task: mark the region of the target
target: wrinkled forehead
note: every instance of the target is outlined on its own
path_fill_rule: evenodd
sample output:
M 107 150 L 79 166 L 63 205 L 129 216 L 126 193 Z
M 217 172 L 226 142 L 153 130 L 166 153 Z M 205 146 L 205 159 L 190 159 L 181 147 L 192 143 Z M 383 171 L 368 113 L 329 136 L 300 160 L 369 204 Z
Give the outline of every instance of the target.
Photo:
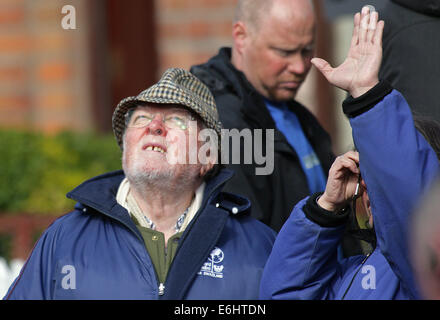
M 315 37 L 315 33 L 316 25 L 312 15 L 310 18 L 302 16 L 290 16 L 286 13 L 283 15 L 279 15 L 279 17 L 271 19 L 269 18 L 264 19 L 261 24 L 262 26 L 260 34 L 269 34 L 275 37 L 287 39 L 296 38 L 301 38 L 308 39 L 305 41 L 313 41 Z

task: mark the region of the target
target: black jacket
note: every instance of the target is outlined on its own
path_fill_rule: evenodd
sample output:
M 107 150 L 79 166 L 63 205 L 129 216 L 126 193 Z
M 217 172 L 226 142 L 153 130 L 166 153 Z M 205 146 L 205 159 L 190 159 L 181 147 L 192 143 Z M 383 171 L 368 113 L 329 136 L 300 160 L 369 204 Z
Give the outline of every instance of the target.
M 426 15 L 430 15 L 436 17 L 440 17 L 440 1 L 438 0 L 416 0 L 418 1 L 410 0 L 390 0 L 393 2 L 399 5 L 407 8 L 415 12 L 418 12 Z
M 308 183 L 296 153 L 287 141 L 283 134 L 277 129 L 261 95 L 257 92 L 247 80 L 242 72 L 238 71 L 230 62 L 231 48 L 221 48 L 219 53 L 204 64 L 192 67 L 191 71 L 210 88 L 215 98 L 221 121 L 225 128 L 242 130 L 246 128 L 255 129 L 274 129 L 274 172 L 270 175 L 255 175 L 255 168 L 259 167 L 256 163 L 236 165 L 229 165 L 236 173 L 234 177 L 225 187 L 226 191 L 244 195 L 252 201 L 252 216 L 278 231 L 289 216 L 295 204 L 309 194 Z M 304 106 L 293 100 L 288 104 L 292 111 L 296 113 L 304 132 L 320 161 L 326 176 L 334 158 L 331 148 L 330 138 L 312 114 Z M 245 147 L 241 145 L 241 157 Z M 266 150 L 265 144 L 262 151 Z M 267 136 L 263 132 L 263 137 Z
M 438 95 L 440 72 L 440 43 L 439 39 L 440 27 L 440 0 L 394 0 L 388 1 L 380 15 L 385 22 L 383 42 L 383 60 L 379 76 L 382 79 L 388 80 L 394 88 L 401 92 L 408 102 L 412 110 L 418 113 L 440 121 L 440 112 Z

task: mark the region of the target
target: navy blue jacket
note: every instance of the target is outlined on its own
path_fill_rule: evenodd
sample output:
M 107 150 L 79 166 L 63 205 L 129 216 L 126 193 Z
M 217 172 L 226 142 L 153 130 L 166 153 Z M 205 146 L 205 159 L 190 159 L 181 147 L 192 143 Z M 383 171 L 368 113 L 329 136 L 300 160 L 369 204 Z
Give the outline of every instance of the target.
M 246 199 L 230 194 L 221 192 L 222 185 L 233 175 L 230 171 L 222 170 L 218 175 L 207 182 L 201 208 L 184 232 L 168 274 L 164 287 L 159 284 L 150 258 L 141 235 L 126 210 L 116 202 L 115 197 L 120 183 L 124 177 L 122 171 L 113 172 L 88 180 L 69 193 L 68 197 L 78 201 L 73 211 L 57 219 L 42 235 L 20 273 L 8 291 L 6 299 L 257 299 L 262 271 L 275 239 L 274 231 L 247 215 L 251 203 Z
M 264 272 L 261 284 L 261 298 L 266 299 L 412 299 L 420 297 L 417 284 L 412 271 L 408 243 L 410 215 L 422 195 L 439 173 L 439 162 L 435 152 L 421 134 L 416 130 L 409 107 L 402 95 L 395 90 L 383 97 L 379 92 L 387 87 L 382 83 L 351 105 L 350 118 L 355 145 L 360 155 L 360 171 L 368 189 L 377 240 L 377 246 L 370 256 L 355 256 L 338 261 L 337 249 L 344 231 L 343 217 L 328 212 L 322 215 L 315 215 L 316 196 L 305 199 L 296 206 L 278 236 Z M 362 101 L 373 99 L 374 108 L 366 107 Z

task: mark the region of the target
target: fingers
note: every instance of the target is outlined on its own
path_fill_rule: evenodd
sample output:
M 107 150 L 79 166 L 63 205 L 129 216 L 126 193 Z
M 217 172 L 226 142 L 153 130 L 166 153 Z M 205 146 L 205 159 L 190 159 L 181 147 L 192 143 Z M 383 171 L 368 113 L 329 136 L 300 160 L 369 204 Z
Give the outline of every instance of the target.
M 359 153 L 356 151 L 349 151 L 337 157 L 337 160 L 353 163 L 357 168 L 359 165 Z M 358 172 L 358 170 L 355 171 Z
M 346 152 L 343 156 L 348 158 L 354 161 L 358 164 L 359 164 L 359 152 L 357 151 L 349 151 L 347 152 Z
M 371 42 L 372 42 L 374 36 L 376 32 L 378 17 L 378 13 L 376 12 L 372 12 L 370 15 L 369 25 L 368 26 L 367 37 L 366 41 Z
M 360 13 L 356 13 L 354 17 L 354 27 L 352 36 L 351 47 L 356 46 L 359 42 L 359 30 L 360 26 L 361 14 Z
M 319 58 L 313 58 L 311 61 L 311 62 L 327 79 L 327 81 L 329 77 L 331 72 L 333 71 L 333 69 L 329 63 L 323 59 Z
M 354 29 L 354 33 L 358 28 L 357 33 L 358 31 L 357 43 L 372 43 L 382 45 L 382 38 L 384 25 L 384 21 L 379 21 L 379 14 L 375 11 L 374 7 L 368 5 L 363 7 L 361 13 L 357 13 L 355 16 Z M 360 19 L 360 22 L 355 20 Z M 352 40 L 352 46 L 353 44 L 353 38 Z
M 378 22 L 377 27 L 375 34 L 373 38 L 373 43 L 378 45 L 381 46 L 382 46 L 382 42 L 384 26 L 385 22 L 381 20 L 381 21 Z
M 370 20 L 370 9 L 368 6 L 364 6 L 361 11 L 359 34 L 359 42 L 362 43 L 366 41 L 367 37 L 368 27 Z
M 359 161 L 358 156 L 357 156 L 353 153 L 350 154 L 348 153 L 345 154 L 340 156 L 336 158 L 335 163 L 334 161 L 335 166 L 334 168 L 336 172 L 338 172 L 342 175 L 347 173 L 347 169 L 348 170 L 353 174 L 359 175 L 360 171 L 358 165 Z
M 330 175 L 337 179 L 339 179 L 344 176 L 357 176 L 360 174 L 359 165 L 359 153 L 355 151 L 350 151 L 346 153 L 337 157 L 334 162 L 330 169 L 329 174 Z

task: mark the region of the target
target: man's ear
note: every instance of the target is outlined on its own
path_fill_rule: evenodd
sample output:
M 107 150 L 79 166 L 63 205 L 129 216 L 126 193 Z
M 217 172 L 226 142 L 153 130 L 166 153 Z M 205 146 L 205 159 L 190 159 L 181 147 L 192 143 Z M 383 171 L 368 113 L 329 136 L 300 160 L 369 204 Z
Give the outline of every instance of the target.
M 239 21 L 233 24 L 232 35 L 234 43 L 234 47 L 236 51 L 240 54 L 242 54 L 248 35 L 248 31 L 246 25 L 241 21 Z

